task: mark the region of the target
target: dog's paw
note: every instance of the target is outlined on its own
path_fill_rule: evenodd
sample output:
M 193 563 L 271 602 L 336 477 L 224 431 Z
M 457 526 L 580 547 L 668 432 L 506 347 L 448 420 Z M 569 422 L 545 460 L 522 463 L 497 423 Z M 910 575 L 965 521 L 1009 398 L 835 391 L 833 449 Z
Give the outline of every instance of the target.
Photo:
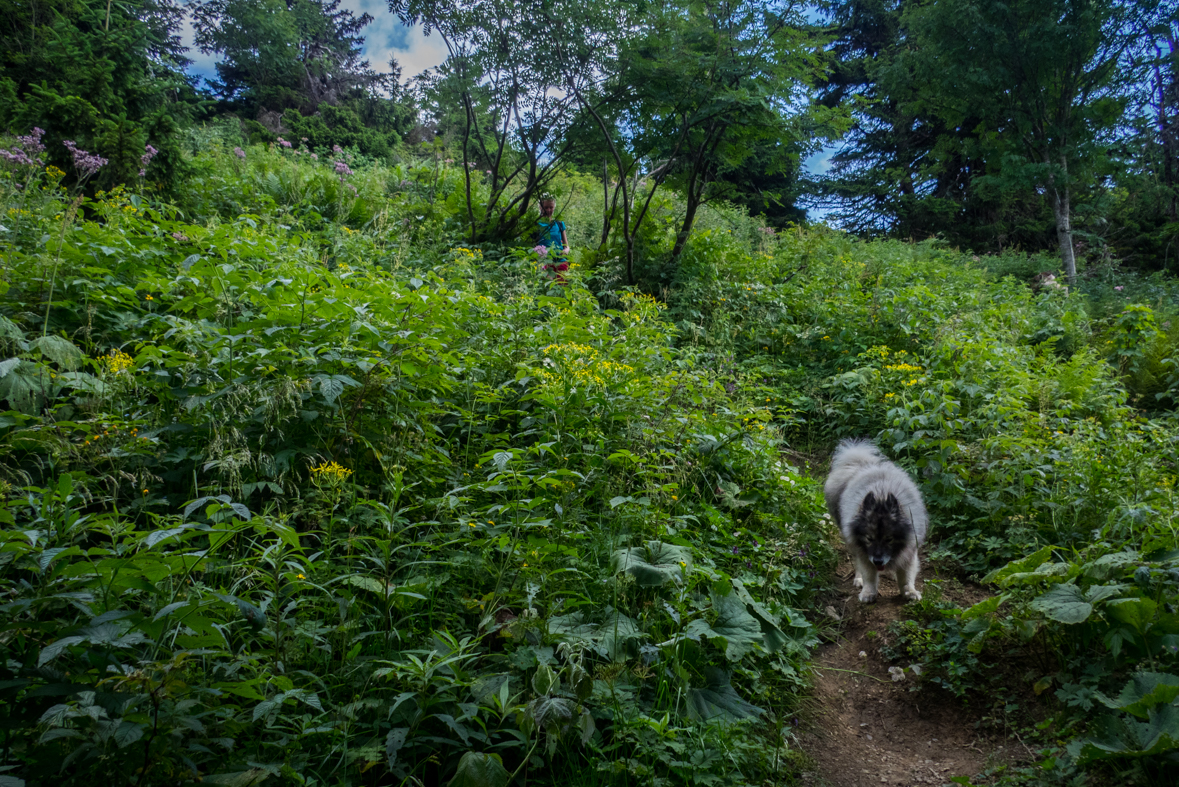
M 853 582 L 853 587 L 857 590 L 863 589 L 863 580 L 860 576 L 856 576 Z
M 906 588 L 903 592 L 903 596 L 906 601 L 920 601 L 922 598 L 922 594 L 914 588 Z
M 879 593 L 875 590 L 863 589 L 859 595 L 858 598 L 861 603 L 871 603 L 876 601 Z

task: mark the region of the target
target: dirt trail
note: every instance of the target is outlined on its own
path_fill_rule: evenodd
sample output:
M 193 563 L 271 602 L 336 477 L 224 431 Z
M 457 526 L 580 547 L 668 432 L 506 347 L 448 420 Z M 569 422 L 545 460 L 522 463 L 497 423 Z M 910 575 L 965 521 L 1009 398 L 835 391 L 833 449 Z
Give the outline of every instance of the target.
M 1009 741 L 985 739 L 974 727 L 975 713 L 952 697 L 932 689 L 910 692 L 912 676 L 894 683 L 887 669 L 892 665 L 878 651 L 890 622 L 905 617 L 895 581 L 882 578 L 880 599 L 872 605 L 859 604 L 852 586 L 852 570 L 849 562 L 839 569 L 839 593 L 828 610 L 841 618 L 838 638 L 820 648 L 816 656 L 815 697 L 818 703 L 810 732 L 803 738 L 803 746 L 816 764 L 816 771 L 803 775 L 803 784 L 828 787 L 865 787 L 869 785 L 944 785 L 957 776 L 970 777 L 997 763 L 1011 760 Z M 982 590 L 947 582 L 943 595 L 962 606 L 987 597 Z M 923 566 L 923 577 L 933 575 Z

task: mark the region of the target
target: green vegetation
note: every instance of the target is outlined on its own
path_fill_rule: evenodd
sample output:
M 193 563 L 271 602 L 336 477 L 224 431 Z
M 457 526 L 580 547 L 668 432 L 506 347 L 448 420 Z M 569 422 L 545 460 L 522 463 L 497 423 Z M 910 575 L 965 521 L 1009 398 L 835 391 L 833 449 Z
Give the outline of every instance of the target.
M 1176 614 L 1173 390 L 1175 289 L 1166 280 L 1125 277 L 1086 293 L 1040 292 L 988 270 L 1036 270 L 1035 257 L 974 258 L 930 244 L 864 243 L 828 230 L 771 231 L 731 210 L 710 209 L 685 249 L 666 303 L 625 289 L 591 295 L 622 263 L 574 266 L 565 286 L 547 279 L 533 250 L 464 247 L 445 240 L 463 173 L 434 159 L 385 165 L 346 153 L 336 162 L 277 145 L 242 150 L 210 133 L 194 158 L 186 205 L 169 205 L 118 189 L 76 202 L 52 170 L 26 168 L 8 182 L 2 415 L 7 763 L 24 780 L 163 782 L 185 778 L 376 783 L 390 773 L 428 783 L 462 777 L 456 766 L 545 781 L 735 783 L 787 778 L 799 768 L 793 733 L 816 631 L 805 615 L 835 555 L 816 485 L 786 458 L 851 434 L 871 434 L 918 474 L 938 526 L 931 557 L 998 582 L 997 595 L 968 611 L 922 602 L 904 655 L 967 700 L 1004 652 L 1024 653 L 1029 684 L 1060 687 L 1059 721 L 1076 743 L 1045 755 L 1073 767 L 1164 767 L 1156 754 L 1175 748 L 1167 708 L 1179 629 Z M 652 220 L 669 249 L 678 231 L 675 202 L 660 203 Z M 1117 696 L 1093 730 L 1068 717 Z M 1146 740 L 1128 720 L 1137 713 L 1161 735 Z M 1149 686 L 1134 703 L 1119 693 L 1126 681 Z M 593 210 L 589 198 L 566 205 L 573 216 Z
M 192 8 L 197 46 L 220 59 L 210 93 L 184 75 L 183 10 L 170 0 L 6 2 L 0 87 L 0 513 L 0 785 L 775 785 L 796 783 L 807 766 L 797 729 L 816 723 L 807 695 L 841 548 L 818 493 L 829 449 L 843 436 L 871 436 L 921 483 L 934 527 L 925 554 L 941 573 L 986 589 L 959 607 L 929 574 L 925 599 L 867 636 L 918 689 L 1021 744 L 1019 759 L 955 779 L 1016 785 L 1173 783 L 1179 776 L 1179 287 L 1170 275 L 1179 189 L 1177 16 L 1160 2 L 821 3 L 828 30 L 791 3 L 680 4 L 393 0 L 390 12 L 442 34 L 452 57 L 411 85 L 362 61 L 364 16 L 333 0 L 209 1 Z M 552 194 L 574 250 L 565 276 L 549 273 L 535 235 L 540 194 Z M 801 223 L 805 193 L 841 196 L 847 225 L 877 240 Z M 852 127 L 830 176 L 805 179 L 799 160 Z M 1042 277 L 1065 266 L 1069 289 Z
M 771 391 L 751 374 L 732 395 L 705 351 L 676 343 L 664 304 L 620 290 L 614 308 L 602 308 L 576 267 L 563 288 L 540 276 L 536 253 L 508 250 L 497 260 L 440 241 L 436 226 L 447 205 L 430 199 L 462 177 L 455 169 L 407 161 L 397 168 L 353 162 L 353 176 L 277 145 L 237 154 L 219 144 L 194 158 L 189 205 L 181 210 L 115 189 L 81 203 L 39 169 L 6 197 L 11 225 L 4 299 L 4 544 L 7 760 L 26 781 L 161 783 L 198 777 L 228 783 L 270 776 L 309 783 L 368 782 L 394 774 L 428 784 L 451 778 L 462 752 L 494 754 L 495 767 L 551 781 L 586 772 L 602 783 L 634 778 L 734 783 L 789 772 L 790 731 L 814 630 L 801 613 L 830 557 L 814 484 L 782 461 Z M 702 734 L 704 722 L 732 732 Z

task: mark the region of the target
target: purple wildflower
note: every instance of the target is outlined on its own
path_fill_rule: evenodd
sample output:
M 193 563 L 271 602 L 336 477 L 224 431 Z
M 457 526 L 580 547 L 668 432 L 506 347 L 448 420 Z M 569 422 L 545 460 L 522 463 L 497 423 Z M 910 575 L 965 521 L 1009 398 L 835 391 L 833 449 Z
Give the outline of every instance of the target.
M 246 159 L 246 153 L 243 149 L 239 147 L 234 147 L 234 154 L 240 159 Z
M 343 152 L 343 149 L 337 144 L 338 145 L 333 145 L 332 151 L 336 154 L 339 154 Z
M 353 172 L 343 160 L 334 162 L 334 171 L 341 176 L 341 180 L 347 176 L 353 174 Z
M 171 237 L 178 242 L 184 243 L 190 240 L 188 236 L 178 231 L 171 233 Z
M 145 176 L 147 167 L 152 159 L 157 155 L 159 151 L 148 143 L 145 147 L 145 151 L 141 158 L 141 167 L 138 174 L 141 178 Z
M 70 151 L 75 168 L 81 176 L 83 180 L 95 174 L 100 168 L 108 163 L 107 159 L 78 148 L 73 140 L 64 140 L 63 145 Z
M 291 148 L 292 144 L 288 141 L 278 136 L 277 140 L 278 144 L 285 148 Z
M 46 150 L 41 140 L 45 132 L 38 127 L 34 127 L 30 135 L 17 137 L 17 143 L 12 150 L 0 149 L 0 157 L 10 163 L 23 166 L 32 166 L 40 163 L 40 155 Z
M 1120 285 L 1114 287 L 1115 291 L 1122 291 L 1124 288 L 1125 287 Z
M 311 153 L 309 157 L 313 160 L 318 161 L 318 155 L 315 153 Z
M 536 246 L 532 249 L 538 256 L 542 258 L 546 257 L 549 250 L 547 246 L 542 244 Z
M 737 555 L 739 552 L 739 550 L 738 546 L 734 545 L 731 550 L 731 551 L 733 555 Z

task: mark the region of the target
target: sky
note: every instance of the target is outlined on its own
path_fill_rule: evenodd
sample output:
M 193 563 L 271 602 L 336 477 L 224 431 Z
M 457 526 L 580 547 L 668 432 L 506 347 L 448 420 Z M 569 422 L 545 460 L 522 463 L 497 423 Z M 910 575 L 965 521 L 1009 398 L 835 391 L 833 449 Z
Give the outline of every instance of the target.
M 395 58 L 402 70 L 402 80 L 413 77 L 442 63 L 446 56 L 446 48 L 437 33 L 426 36 L 419 25 L 411 28 L 401 24 L 397 17 L 389 12 L 386 0 L 343 0 L 341 6 L 358 14 L 369 13 L 375 20 L 362 31 L 365 37 L 364 54 L 375 71 L 388 72 L 390 57 Z M 184 44 L 190 48 L 188 55 L 194 62 L 189 72 L 205 77 L 215 76 L 215 57 L 203 54 L 193 46 L 193 33 L 191 21 L 187 21 L 183 36 Z M 819 174 L 826 172 L 837 146 L 830 146 L 804 160 L 803 165 L 810 173 Z M 812 220 L 822 218 L 813 208 L 810 212 Z
M 365 57 L 377 72 L 389 72 L 389 58 L 394 57 L 401 66 L 403 79 L 415 76 L 442 63 L 446 56 L 445 46 L 438 35 L 425 36 L 420 27 L 409 28 L 401 24 L 394 14 L 389 13 L 386 0 L 343 0 L 341 7 L 351 10 L 358 16 L 363 13 L 369 13 L 375 20 L 362 31 L 366 39 L 363 49 Z M 194 61 L 189 71 L 204 78 L 215 76 L 215 56 L 205 55 L 193 46 L 194 35 L 191 19 L 187 19 L 182 36 L 184 44 L 190 48 L 187 56 Z

